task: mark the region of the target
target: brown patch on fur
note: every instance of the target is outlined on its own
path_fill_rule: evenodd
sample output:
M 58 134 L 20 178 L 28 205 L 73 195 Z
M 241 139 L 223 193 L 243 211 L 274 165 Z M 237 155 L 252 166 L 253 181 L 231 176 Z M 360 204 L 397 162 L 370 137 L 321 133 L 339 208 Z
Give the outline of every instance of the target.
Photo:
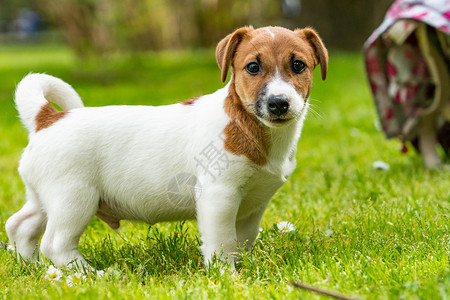
M 228 35 L 218 43 L 216 50 L 216 60 L 218 64 L 221 71 L 221 78 L 222 82 L 225 82 L 227 75 L 229 66 L 234 56 L 236 50 L 241 41 L 245 38 L 247 34 L 255 29 L 251 26 L 243 27 Z
M 225 139 L 224 145 L 226 150 L 231 153 L 237 155 L 243 155 L 257 165 L 262 166 L 266 164 L 269 147 L 264 128 L 260 121 L 253 115 L 247 112 L 242 105 L 242 103 L 235 91 L 234 86 L 234 82 L 232 82 L 229 90 L 229 94 L 225 100 L 224 109 L 231 119 L 231 120 L 224 129 Z
M 54 108 L 50 103 L 47 103 L 41 107 L 41 109 L 37 115 L 35 119 L 36 125 L 36 132 L 37 132 L 50 126 L 65 116 L 68 112 L 66 111 L 59 111 Z
M 325 79 L 327 71 L 328 59 L 327 51 L 316 32 L 310 28 L 300 29 L 293 31 L 280 27 L 267 27 L 256 29 L 249 27 L 243 27 L 225 37 L 218 45 L 216 51 L 216 59 L 222 72 L 221 77 L 224 81 L 230 64 L 234 72 L 235 91 L 242 101 L 242 106 L 251 114 L 255 113 L 254 109 L 255 105 L 268 82 L 273 79 L 277 71 L 284 81 L 290 82 L 299 94 L 307 101 L 312 85 L 313 70 L 320 63 L 322 78 Z M 306 63 L 306 69 L 299 74 L 292 71 L 292 64 L 293 60 L 301 60 Z M 246 70 L 246 66 L 251 62 L 257 62 L 262 70 L 256 75 L 251 75 Z
M 229 91 L 229 95 L 225 100 L 224 109 L 231 119 L 230 123 L 225 127 L 225 149 L 233 154 L 244 155 L 257 165 L 264 165 L 267 161 L 267 157 L 271 146 L 270 139 L 266 135 L 266 126 L 256 118 L 258 102 L 264 94 L 266 86 L 278 73 L 284 81 L 289 82 L 306 101 L 309 96 L 312 85 L 313 70 L 319 63 L 321 67 L 322 79 L 326 77 L 328 61 L 327 51 L 316 32 L 310 28 L 301 29 L 293 31 L 279 27 L 267 27 L 256 29 L 252 27 L 243 27 L 230 34 L 220 41 L 216 49 L 216 59 L 221 71 L 221 79 L 225 82 L 230 64 L 234 72 Z M 300 73 L 293 71 L 292 66 L 294 60 L 301 60 L 306 64 L 306 68 Z M 247 64 L 254 62 L 260 66 L 260 71 L 256 74 L 249 74 L 246 69 Z
M 312 46 L 315 52 L 316 59 L 315 64 L 320 64 L 321 68 L 321 76 L 322 80 L 326 79 L 328 68 L 328 62 L 329 58 L 328 56 L 328 52 L 319 36 L 316 31 L 309 27 L 299 30 L 294 31 L 305 37 L 306 39 Z
M 190 105 L 194 104 L 195 101 L 200 98 L 198 95 L 197 97 L 193 97 L 185 100 L 182 102 L 181 103 L 181 104 L 186 105 Z
M 236 91 L 240 97 L 244 100 L 244 106 L 250 106 L 254 104 L 258 98 L 259 94 L 268 82 L 273 79 L 277 71 L 285 81 L 290 82 L 295 88 L 297 92 L 307 99 L 312 86 L 313 78 L 313 70 L 320 63 L 321 65 L 322 77 L 326 78 L 328 59 L 327 52 L 315 31 L 309 28 L 292 31 L 279 27 L 270 27 L 267 29 L 274 33 L 274 38 L 265 28 L 257 29 L 247 34 L 245 39 L 238 46 L 234 51 L 234 56 L 231 62 L 234 72 L 234 76 L 236 80 Z M 251 62 L 259 62 L 262 72 L 256 76 L 250 75 L 245 69 L 246 65 Z M 292 71 L 292 61 L 298 59 L 306 63 L 307 67 L 302 73 L 298 74 Z

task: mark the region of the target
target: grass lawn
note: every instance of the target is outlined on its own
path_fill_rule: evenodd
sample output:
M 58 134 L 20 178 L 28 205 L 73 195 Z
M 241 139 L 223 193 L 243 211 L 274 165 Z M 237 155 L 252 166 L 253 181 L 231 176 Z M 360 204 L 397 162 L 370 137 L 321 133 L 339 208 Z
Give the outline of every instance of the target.
M 99 269 L 107 269 L 102 277 L 90 274 L 72 287 L 65 281 L 75 272 L 63 269 L 64 277 L 58 281 L 47 279 L 48 261 L 26 264 L 21 263 L 4 249 L 0 249 L 0 299 L 33 298 L 65 299 L 110 298 L 124 299 L 155 298 L 219 298 L 304 299 L 324 298 L 314 293 L 293 288 L 288 281 L 299 281 L 360 299 L 448 299 L 450 295 L 450 219 L 450 170 L 428 171 L 423 168 L 421 159 L 412 150 L 402 156 L 398 141 L 387 141 L 375 125 L 376 115 L 365 77 L 360 53 L 331 53 L 328 79 L 322 83 L 317 71 L 311 99 L 315 112 L 308 116 L 298 148 L 296 171 L 274 197 L 262 221 L 262 232 L 252 251 L 244 254 L 236 272 L 225 271 L 223 275 L 218 268 L 205 269 L 201 262 L 198 233 L 195 222 L 167 223 L 153 226 L 123 221 L 119 236 L 96 217 L 82 236 L 80 251 L 92 265 Z M 24 187 L 17 172 L 20 155 L 27 142 L 27 133 L 20 123 L 13 102 L 14 87 L 27 72 L 45 72 L 62 78 L 74 86 L 88 107 L 114 104 L 168 104 L 211 92 L 222 86 L 213 51 L 175 52 L 156 53 L 128 58 L 112 58 L 105 62 L 84 63 L 76 60 L 67 49 L 61 46 L 41 45 L 4 46 L 0 47 L 0 241 L 7 241 L 4 225 L 8 217 L 24 205 Z M 281 221 L 288 221 L 296 225 L 296 231 L 280 233 L 275 225 Z M 391 165 L 388 171 L 375 170 L 371 164 L 379 159 Z

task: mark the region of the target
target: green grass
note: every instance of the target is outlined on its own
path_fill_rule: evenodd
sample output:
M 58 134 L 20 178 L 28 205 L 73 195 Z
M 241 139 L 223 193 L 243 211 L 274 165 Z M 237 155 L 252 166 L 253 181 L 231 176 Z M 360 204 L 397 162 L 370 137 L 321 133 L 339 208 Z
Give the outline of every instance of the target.
M 316 71 L 312 100 L 319 117 L 311 113 L 307 119 L 297 152 L 298 168 L 274 197 L 263 219 L 261 235 L 251 252 L 245 253 L 235 272 L 225 271 L 223 275 L 218 268 L 205 269 L 201 262 L 198 233 L 195 222 L 168 223 L 151 226 L 123 221 L 119 236 L 98 219 L 94 219 L 82 237 L 80 251 L 92 265 L 100 269 L 108 268 L 101 279 L 92 274 L 72 288 L 63 281 L 56 282 L 46 279 L 49 261 L 25 265 L 4 250 L 0 250 L 0 298 L 5 299 L 24 298 L 28 299 L 115 298 L 121 299 L 158 298 L 251 298 L 274 299 L 322 298 L 313 293 L 295 289 L 287 283 L 294 280 L 362 299 L 448 299 L 450 295 L 449 257 L 450 253 L 450 170 L 428 171 L 423 168 L 421 158 L 411 151 L 405 156 L 399 152 L 399 143 L 394 140 L 387 141 L 375 125 L 376 115 L 365 77 L 360 54 L 331 52 L 328 80 L 322 83 Z M 4 225 L 8 217 L 24 204 L 24 187 L 16 171 L 21 152 L 27 142 L 27 133 L 20 124 L 13 103 L 14 87 L 27 72 L 44 72 L 63 78 L 76 88 L 88 107 L 115 104 L 167 104 L 214 91 L 222 86 L 213 51 L 173 52 L 153 53 L 136 57 L 116 57 L 103 62 L 78 62 L 64 46 L 0 46 L 0 241 L 7 241 Z M 298 230 L 285 234 L 280 233 L 274 225 L 283 219 L 294 223 Z M 390 164 L 389 172 L 372 169 L 372 162 L 382 160 Z M 63 270 L 66 277 L 73 272 Z

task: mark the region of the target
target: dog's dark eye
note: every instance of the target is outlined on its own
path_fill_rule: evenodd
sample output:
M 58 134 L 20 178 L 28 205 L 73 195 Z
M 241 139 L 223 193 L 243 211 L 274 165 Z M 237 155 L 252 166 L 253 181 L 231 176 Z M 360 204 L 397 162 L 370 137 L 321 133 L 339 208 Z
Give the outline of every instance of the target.
M 246 69 L 248 73 L 252 75 L 256 75 L 260 73 L 260 68 L 259 64 L 255 62 L 252 62 L 248 64 L 245 69 Z
M 306 67 L 306 65 L 303 61 L 299 60 L 294 60 L 292 63 L 292 69 L 294 72 L 299 74 L 300 73 L 304 71 Z

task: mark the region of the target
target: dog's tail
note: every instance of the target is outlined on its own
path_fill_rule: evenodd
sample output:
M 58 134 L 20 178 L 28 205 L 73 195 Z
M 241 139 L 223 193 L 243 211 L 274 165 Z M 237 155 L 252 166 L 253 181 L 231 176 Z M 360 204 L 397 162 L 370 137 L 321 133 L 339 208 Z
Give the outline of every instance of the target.
M 84 106 L 82 101 L 78 94 L 70 85 L 58 78 L 49 75 L 36 73 L 32 73 L 25 76 L 17 86 L 15 94 L 15 104 L 22 122 L 27 129 L 31 133 L 36 131 L 36 118 L 42 107 L 50 101 L 61 107 L 65 111 Z

